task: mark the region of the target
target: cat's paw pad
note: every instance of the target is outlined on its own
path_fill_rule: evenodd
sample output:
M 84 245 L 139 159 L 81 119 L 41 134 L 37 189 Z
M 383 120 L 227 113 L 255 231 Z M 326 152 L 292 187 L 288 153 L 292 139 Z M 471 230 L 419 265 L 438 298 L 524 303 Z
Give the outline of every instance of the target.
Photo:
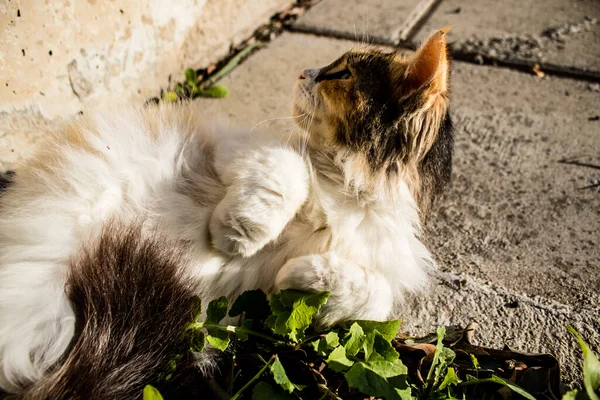
M 213 246 L 218 250 L 223 253 L 230 256 L 235 256 L 240 255 L 244 257 L 249 257 L 253 255 L 265 246 L 269 241 L 270 237 L 262 225 L 240 215 L 227 211 L 226 208 L 219 205 L 213 214 L 210 221 L 209 227 Z

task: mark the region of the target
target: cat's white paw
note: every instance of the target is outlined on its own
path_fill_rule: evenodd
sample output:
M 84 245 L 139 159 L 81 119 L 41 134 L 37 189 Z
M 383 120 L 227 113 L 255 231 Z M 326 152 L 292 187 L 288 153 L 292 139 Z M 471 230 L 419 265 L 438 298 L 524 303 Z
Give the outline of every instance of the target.
M 330 297 L 317 316 L 317 324 L 324 326 L 329 326 L 341 321 L 355 319 L 384 320 L 388 318 L 392 310 L 393 304 L 393 295 L 389 284 L 381 277 L 351 262 L 339 258 L 333 254 L 329 253 L 325 255 L 309 255 L 291 259 L 284 265 L 276 276 L 275 287 L 275 292 L 285 289 L 293 289 L 311 292 L 330 291 Z
M 263 153 L 250 153 L 238 162 L 234 171 L 226 171 L 222 178 L 229 182 L 226 194 L 214 211 L 209 225 L 213 246 L 220 251 L 228 255 L 252 256 L 270 242 L 276 240 L 287 224 L 293 218 L 308 196 L 309 178 L 306 165 L 300 156 L 291 150 L 283 148 L 265 149 Z
M 249 215 L 233 205 L 229 205 L 227 201 L 223 200 L 216 208 L 211 218 L 209 227 L 213 245 L 216 249 L 225 254 L 231 256 L 240 255 L 244 257 L 250 257 L 256 253 L 277 236 L 273 230 L 266 222 L 269 219 L 260 215 Z

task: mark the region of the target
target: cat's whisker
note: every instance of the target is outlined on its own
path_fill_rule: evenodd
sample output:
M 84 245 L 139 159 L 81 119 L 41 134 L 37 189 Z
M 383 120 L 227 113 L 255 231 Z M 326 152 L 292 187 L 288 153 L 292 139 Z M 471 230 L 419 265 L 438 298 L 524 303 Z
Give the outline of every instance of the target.
M 309 123 L 307 126 L 306 134 L 304 138 L 302 147 L 301 156 L 304 158 L 306 151 L 308 147 L 311 128 L 314 120 L 315 111 L 315 107 L 313 105 L 312 110 L 310 114 L 310 118 Z
M 292 119 L 298 117 L 296 116 L 288 116 L 286 117 L 279 117 L 266 119 L 262 121 L 261 121 L 252 127 L 248 134 L 252 133 L 257 127 L 264 123 L 269 122 L 280 120 Z
M 303 129 L 306 135 L 303 135 L 302 140 L 300 144 L 300 149 L 301 157 L 304 158 L 308 144 L 308 136 L 310 135 L 310 131 L 312 124 L 314 118 L 315 110 L 314 100 L 310 98 L 307 98 L 307 105 L 308 111 L 303 114 L 303 119 L 299 123 L 300 126 L 304 126 L 307 128 Z M 308 119 L 308 125 L 306 123 Z

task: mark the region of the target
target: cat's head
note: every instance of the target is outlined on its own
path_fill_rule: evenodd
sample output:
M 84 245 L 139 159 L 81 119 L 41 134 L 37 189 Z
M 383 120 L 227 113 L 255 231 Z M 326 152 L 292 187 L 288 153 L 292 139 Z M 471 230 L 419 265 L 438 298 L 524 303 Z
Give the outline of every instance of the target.
M 386 52 L 376 49 L 351 50 L 324 68 L 305 69 L 298 78 L 294 90 L 294 115 L 297 124 L 307 132 L 311 147 L 339 150 L 360 161 L 364 174 L 372 176 L 401 175 L 405 177 L 422 208 L 426 207 L 449 179 L 452 153 L 452 140 L 451 123 L 448 113 L 448 84 L 450 63 L 447 52 L 445 35 L 448 29 L 444 29 L 435 33 L 409 58 L 395 51 Z

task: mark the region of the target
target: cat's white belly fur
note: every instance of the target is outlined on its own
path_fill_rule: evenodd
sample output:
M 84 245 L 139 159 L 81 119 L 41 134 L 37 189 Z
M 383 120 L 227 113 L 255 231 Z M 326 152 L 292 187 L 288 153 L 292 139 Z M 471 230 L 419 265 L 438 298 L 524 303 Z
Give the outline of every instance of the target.
M 289 287 L 311 290 L 331 290 L 332 297 L 323 315 L 324 324 L 348 317 L 376 319 L 385 319 L 403 292 L 423 286 L 427 269 L 433 265 L 429 253 L 417 238 L 419 215 L 406 185 L 400 185 L 395 202 L 374 200 L 367 203 L 346 193 L 330 181 L 308 173 L 301 157 L 288 149 L 280 153 L 281 143 L 274 148 L 282 167 L 265 169 L 265 173 L 287 175 L 279 183 L 286 187 L 273 187 L 266 190 L 285 192 L 285 200 L 304 206 L 292 211 L 293 219 L 285 228 L 275 241 L 248 257 L 230 257 L 214 250 L 211 244 L 208 224 L 217 203 L 234 183 L 237 171 L 228 169 L 237 157 L 248 153 L 249 139 L 234 140 L 229 137 L 223 156 L 215 155 L 217 172 L 223 184 L 211 179 L 199 183 L 201 193 L 187 194 L 188 187 L 176 187 L 184 169 L 190 168 L 189 178 L 203 173 L 193 165 L 207 162 L 201 147 L 204 142 L 214 145 L 223 139 L 211 128 L 197 138 L 198 127 L 192 124 L 158 124 L 151 136 L 140 120 L 140 114 L 129 109 L 96 117 L 94 123 L 97 134 L 85 134 L 92 148 L 63 146 L 55 149 L 60 162 L 44 167 L 25 165 L 17 174 L 15 185 L 0 197 L 0 387 L 13 391 L 37 379 L 62 356 L 74 334 L 74 316 L 64 290 L 69 260 L 83 246 L 97 238 L 106 223 L 115 219 L 121 224 L 144 219 L 150 235 L 157 228 L 172 238 L 190 242 L 190 275 L 202 279 L 200 290 L 204 299 L 222 295 L 233 296 L 249 289 L 260 288 L 268 292 Z M 204 205 L 193 196 L 202 196 L 202 191 L 213 193 Z M 255 176 L 256 182 L 265 182 L 264 177 Z

